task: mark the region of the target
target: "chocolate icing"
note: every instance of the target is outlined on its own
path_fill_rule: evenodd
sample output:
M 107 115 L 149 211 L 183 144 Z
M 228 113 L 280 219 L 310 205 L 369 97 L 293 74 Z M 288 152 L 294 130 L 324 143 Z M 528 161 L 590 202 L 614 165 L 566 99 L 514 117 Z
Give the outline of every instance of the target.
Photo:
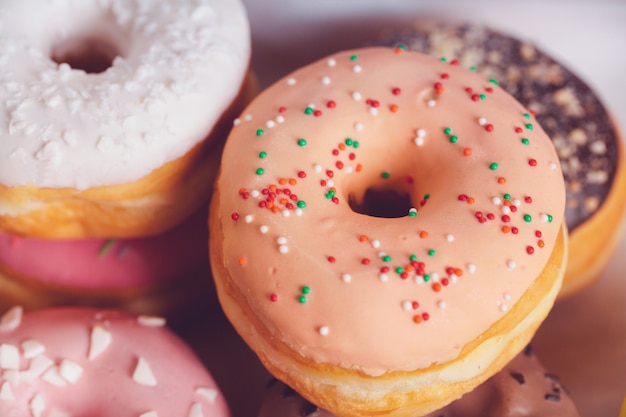
M 465 24 L 423 23 L 418 22 L 412 28 L 399 33 L 395 31 L 384 35 L 379 43 L 387 45 L 402 44 L 411 49 L 449 60 L 457 59 L 462 66 L 473 67 L 481 74 L 499 81 L 500 85 L 536 114 L 537 119 L 553 141 L 560 158 L 567 186 L 566 222 L 570 231 L 584 223 L 601 207 L 613 184 L 618 162 L 618 136 L 604 106 L 588 85 L 572 72 L 532 44 L 481 26 Z
M 546 371 L 529 347 L 517 356 L 502 370 L 476 389 L 446 407 L 423 417 L 547 417 L 575 417 L 579 416 L 574 404 L 565 389 L 561 384 L 558 377 Z M 262 405 L 258 417 L 334 417 L 330 413 L 319 408 L 297 394 L 294 390 L 280 382 L 274 380 L 269 386 L 269 392 Z

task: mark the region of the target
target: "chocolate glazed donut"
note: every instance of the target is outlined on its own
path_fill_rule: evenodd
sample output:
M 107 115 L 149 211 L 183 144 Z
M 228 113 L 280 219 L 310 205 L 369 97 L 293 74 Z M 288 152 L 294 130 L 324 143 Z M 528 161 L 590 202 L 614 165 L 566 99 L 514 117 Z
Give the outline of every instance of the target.
M 626 185 L 621 138 L 612 117 L 589 85 L 566 67 L 532 44 L 486 27 L 476 25 L 418 21 L 410 28 L 400 32 L 396 28 L 382 35 L 380 44 L 403 44 L 409 49 L 452 61 L 457 60 L 460 66 L 471 67 L 487 77 L 496 79 L 503 88 L 534 112 L 538 121 L 553 141 L 560 159 L 566 183 L 566 221 L 570 234 L 570 253 L 561 298 L 581 289 L 598 277 L 610 258 L 621 235 L 624 208 L 626 204 L 626 194 L 622 191 Z

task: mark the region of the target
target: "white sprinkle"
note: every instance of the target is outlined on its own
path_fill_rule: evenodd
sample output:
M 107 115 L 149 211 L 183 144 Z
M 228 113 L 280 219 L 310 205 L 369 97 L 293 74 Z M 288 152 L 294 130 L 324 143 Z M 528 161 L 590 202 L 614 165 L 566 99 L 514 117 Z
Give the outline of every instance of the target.
M 413 309 L 413 303 L 410 301 L 403 301 L 402 303 L 402 307 L 404 311 L 412 311 Z
M 287 85 L 292 86 L 296 84 L 297 82 L 295 78 L 290 78 L 288 79 L 287 80 Z
M 383 282 L 388 282 L 389 277 L 388 276 L 387 274 L 381 273 L 379 276 L 380 281 Z
M 283 236 L 279 237 L 278 237 L 276 242 L 280 245 L 283 245 L 287 243 L 287 238 Z
M 15 370 L 19 369 L 19 365 L 20 359 L 19 349 L 15 346 L 10 344 L 0 344 L 0 369 L 8 369 Z
M 502 204 L 502 199 L 498 197 L 494 197 L 493 196 L 492 201 L 493 204 L 498 206 Z
M 351 94 L 352 98 L 357 101 L 361 100 L 362 96 L 360 92 L 356 91 Z
M 511 300 L 511 296 L 510 293 L 506 292 L 503 294 L 503 298 L 505 301 L 509 301 Z
M 218 395 L 218 391 L 216 389 L 207 387 L 200 387 L 196 388 L 195 393 L 204 398 L 211 403 L 214 403 Z
M 342 275 L 342 280 L 346 283 L 347 283 L 351 282 L 352 278 L 351 275 L 350 275 L 346 273 Z
M 505 304 L 501 304 L 499 308 L 502 313 L 503 311 L 503 313 L 508 311 L 508 306 Z
M 244 217 L 244 221 L 247 223 L 251 223 L 253 220 L 253 216 L 251 215 L 247 215 Z
M 374 107 L 369 107 L 368 110 L 369 114 L 374 116 L 378 115 L 378 109 Z
M 295 209 L 295 214 L 298 216 L 302 216 L 303 212 L 304 211 L 300 208 L 296 208 L 298 209 Z
M 281 115 L 277 115 L 275 119 L 277 123 L 283 123 L 285 120 L 284 116 Z
M 132 378 L 137 384 L 144 386 L 157 386 L 157 381 L 147 361 L 143 357 L 139 357 L 137 364 L 133 373 Z
M 333 187 L 334 185 L 334 180 L 330 179 L 329 178 L 326 182 L 327 187 Z
M 23 352 L 24 358 L 31 359 L 45 352 L 45 346 L 39 342 L 34 340 L 25 340 L 21 345 Z
M 48 369 L 41 377 L 42 380 L 54 386 L 63 387 L 67 385 L 66 380 L 61 376 L 60 371 L 58 366 L 55 366 Z
M 268 120 L 266 123 L 266 127 L 271 128 L 275 126 L 275 122 L 272 120 Z
M 329 85 L 331 81 L 329 76 L 324 76 L 321 81 L 322 81 L 322 84 L 327 85 Z
M 290 212 L 288 209 L 283 209 L 281 213 L 282 213 L 283 217 L 289 217 L 291 213 Z
M 520 207 L 522 203 L 521 204 L 521 200 L 517 199 L 513 199 L 515 200 L 512 200 L 512 204 L 517 207 L 519 208 Z
M 321 173 L 323 169 L 323 167 L 319 164 L 315 164 L 313 167 L 315 172 L 317 173 Z
M 20 306 L 14 306 L 7 311 L 0 319 L 0 332 L 6 332 L 14 330 L 21 324 L 23 313 L 23 308 Z
M 269 231 L 269 227 L 266 225 L 262 225 L 259 227 L 259 231 L 263 234 L 267 233 Z
M 362 67 L 359 65 L 354 65 L 353 68 L 353 72 L 358 73 L 360 73 L 362 71 Z
M 91 332 L 90 338 L 90 342 L 88 354 L 88 359 L 92 360 L 98 356 L 107 349 L 110 344 L 112 340 L 112 334 L 100 326 L 95 326 Z
M 422 137 L 417 137 L 414 139 L 414 143 L 418 146 L 420 146 L 420 147 L 424 145 L 424 138 Z
M 149 411 L 147 412 L 143 413 L 138 417 L 158 417 L 158 415 L 156 411 Z
M 549 168 L 553 171 L 557 171 L 558 167 L 558 165 L 556 163 L 552 162 L 549 164 Z
M 258 198 L 260 195 L 260 191 L 256 190 L 252 190 L 250 193 L 250 195 L 254 198 Z
M 14 395 L 9 382 L 5 382 L 1 385 L 0 390 L 0 400 L 7 401 L 14 401 L 15 399 Z
M 546 214 L 541 214 L 540 216 L 540 220 L 543 222 L 549 222 L 549 216 Z
M 447 234 L 446 236 L 446 240 L 449 242 L 453 242 L 455 239 L 454 235 L 450 234 Z
M 417 128 L 416 134 L 418 138 L 424 138 L 426 135 L 426 130 L 422 128 L 418 129 Z
M 281 254 L 285 254 L 288 253 L 289 249 L 286 245 L 280 245 L 278 249 Z
M 329 333 L 329 327 L 327 326 L 323 326 L 319 328 L 319 334 L 323 336 L 327 336 Z
M 517 265 L 515 261 L 513 260 L 508 260 L 507 263 L 507 267 L 509 270 L 513 270 L 515 269 Z
M 29 368 L 25 371 L 20 372 L 20 379 L 26 382 L 32 382 L 47 370 L 54 365 L 54 362 L 49 358 L 44 355 L 39 355 L 32 359 Z
M 329 60 L 328 58 L 327 65 L 330 67 L 334 67 L 336 64 L 336 60 L 334 58 L 330 58 Z
M 487 119 L 484 117 L 480 117 L 478 120 L 479 125 L 483 126 L 487 124 Z
M 423 276 L 417 275 L 414 278 L 414 282 L 419 285 L 423 284 L 425 282 Z
M 436 282 L 438 282 L 440 277 L 439 273 L 435 272 L 434 272 L 430 274 L 430 277 L 431 281 Z
M 59 368 L 59 374 L 67 381 L 74 384 L 79 380 L 83 372 L 83 368 L 78 364 L 69 360 L 65 359 L 60 362 Z
M 188 417 L 204 417 L 204 415 L 202 409 L 202 405 L 199 403 L 193 403 L 189 412 Z
M 431 108 L 436 106 L 436 101 L 433 99 L 429 100 L 428 99 L 427 105 L 428 107 L 432 107 Z
M 374 248 L 378 248 L 382 245 L 381 244 L 379 240 L 372 240 L 371 243 L 372 247 Z
M 363 129 L 364 127 L 362 123 L 358 122 L 354 125 L 355 130 L 359 132 L 364 130 Z
M 470 262 L 467 266 L 468 272 L 472 274 L 474 274 L 476 271 L 476 265 L 471 263 Z
M 353 171 L 353 167 L 351 166 L 347 166 L 344 171 L 349 174 L 350 173 L 354 172 Z
M 35 395 L 30 402 L 29 405 L 30 410 L 32 417 L 41 417 L 46 407 L 45 402 L 43 398 L 40 394 L 35 394 Z
M 446 309 L 447 305 L 445 301 L 440 300 L 440 301 L 437 302 L 437 304 L 438 308 L 442 310 Z
M 166 325 L 166 319 L 162 317 L 158 316 L 144 315 L 140 315 L 137 319 L 138 323 L 143 326 L 150 327 L 162 327 Z
M 5 381 L 10 383 L 14 386 L 16 386 L 23 380 L 21 376 L 22 372 L 23 371 L 15 370 L 6 370 L 2 372 L 2 377 Z
M 240 118 L 236 118 L 235 120 L 234 118 L 233 125 L 234 126 L 239 126 L 241 124 L 241 120 Z
M 503 205 L 501 208 L 501 212 L 506 215 L 510 214 L 511 212 L 511 210 L 509 206 Z
M 252 121 L 253 117 L 251 114 L 246 114 L 243 118 L 244 121 L 247 122 L 248 122 Z

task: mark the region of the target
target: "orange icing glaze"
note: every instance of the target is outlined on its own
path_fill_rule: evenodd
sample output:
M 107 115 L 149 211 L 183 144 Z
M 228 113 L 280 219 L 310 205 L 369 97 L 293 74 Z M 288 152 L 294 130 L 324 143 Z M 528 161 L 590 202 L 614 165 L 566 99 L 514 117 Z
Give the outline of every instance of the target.
M 237 121 L 224 150 L 217 210 L 224 233 L 223 254 L 232 285 L 271 334 L 304 357 L 376 375 L 388 371 L 417 369 L 456 358 L 462 348 L 508 312 L 545 267 L 562 223 L 565 198 L 564 183 L 557 156 L 547 135 L 525 108 L 495 84 L 468 70 L 415 53 L 381 47 L 340 52 L 296 71 L 261 93 Z M 349 200 L 362 201 L 368 189 L 379 190 L 378 201 L 390 190 L 410 196 L 410 205 L 400 217 L 386 218 L 356 212 Z

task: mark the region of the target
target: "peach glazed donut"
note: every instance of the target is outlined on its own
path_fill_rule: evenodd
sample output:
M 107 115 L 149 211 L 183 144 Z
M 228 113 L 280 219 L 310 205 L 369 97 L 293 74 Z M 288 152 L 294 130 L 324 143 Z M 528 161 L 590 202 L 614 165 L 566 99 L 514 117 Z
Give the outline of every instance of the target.
M 565 198 L 563 177 L 554 147 L 531 113 L 498 86 L 469 70 L 398 48 L 377 47 L 341 52 L 299 69 L 265 90 L 249 105 L 227 140 L 210 212 L 210 259 L 221 305 L 234 326 L 272 374 L 318 406 L 340 416 L 417 416 L 438 409 L 485 381 L 524 348 L 552 306 L 561 285 L 566 252 L 566 229 L 562 226 Z
M 184 0 L 173 3 L 118 0 L 65 1 L 26 0 L 2 3 L 0 7 L 0 229 L 9 234 L 49 238 L 132 237 L 158 234 L 180 223 L 207 202 L 222 143 L 232 122 L 221 123 L 238 100 L 248 70 L 250 51 L 249 26 L 243 5 L 237 0 Z
M 254 78 L 249 74 L 250 36 L 246 11 L 239 0 L 185 0 L 174 3 L 118 0 L 64 1 L 27 0 L 0 4 L 0 288 L 0 310 L 19 303 L 28 310 L 58 305 L 88 305 L 130 309 L 138 313 L 167 315 L 189 311 L 191 306 L 205 304 L 214 291 L 205 278 L 208 267 L 206 214 L 223 144 L 236 116 L 255 93 Z
M 21 307 L 14 307 L 4 314 L 0 323 L 0 362 L 3 370 L 0 376 L 0 414 L 4 417 L 79 417 L 83 416 L 120 417 L 230 417 L 230 412 L 222 393 L 211 376 L 195 354 L 182 340 L 166 327 L 163 319 L 155 316 L 137 316 L 118 310 L 99 310 L 84 308 L 64 308 L 46 309 L 23 314 Z
M 535 113 L 538 121 L 553 141 L 560 159 L 566 185 L 566 204 L 565 215 L 569 238 L 569 256 L 560 297 L 576 293 L 598 278 L 613 254 L 622 235 L 626 208 L 626 167 L 622 139 L 620 132 L 609 112 L 592 88 L 571 70 L 532 43 L 480 25 L 417 21 L 410 28 L 401 31 L 396 28 L 382 36 L 381 42 L 394 45 L 400 43 L 415 51 L 458 61 L 463 67 L 473 67 L 484 76 L 497 79 L 502 87 Z

